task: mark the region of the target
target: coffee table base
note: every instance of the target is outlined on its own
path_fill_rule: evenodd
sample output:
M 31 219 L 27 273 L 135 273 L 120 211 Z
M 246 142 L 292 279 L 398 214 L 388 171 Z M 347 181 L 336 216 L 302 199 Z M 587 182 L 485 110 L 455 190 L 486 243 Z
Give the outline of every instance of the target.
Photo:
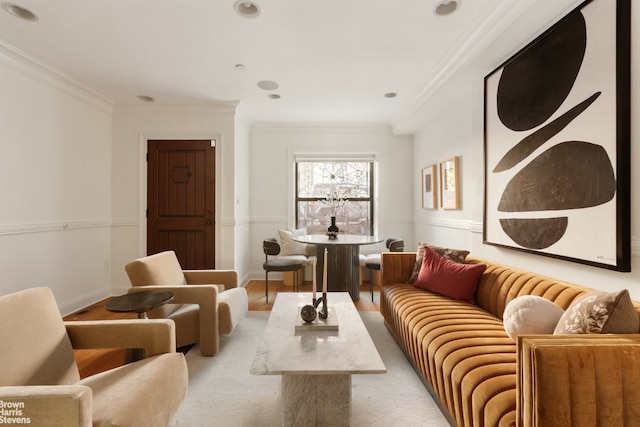
M 323 375 L 307 375 L 283 374 L 282 379 L 283 419 L 283 426 L 337 426 L 349 426 L 351 413 L 351 374 Z

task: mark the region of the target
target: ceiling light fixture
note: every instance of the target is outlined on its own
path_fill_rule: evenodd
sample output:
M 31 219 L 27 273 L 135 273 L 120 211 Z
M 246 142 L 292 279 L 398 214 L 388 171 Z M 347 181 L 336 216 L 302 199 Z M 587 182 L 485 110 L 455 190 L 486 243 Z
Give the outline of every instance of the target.
M 38 16 L 29 10 L 15 4 L 6 2 L 1 4 L 2 9 L 3 9 L 8 13 L 18 18 L 28 21 L 38 21 Z
M 386 98 L 394 98 L 398 95 L 397 94 L 396 92 L 387 92 L 389 93 L 385 93 L 384 96 Z
M 138 99 L 144 102 L 150 103 L 155 102 L 155 99 L 153 97 L 145 95 L 138 95 L 137 98 Z
M 434 9 L 434 13 L 438 16 L 446 16 L 451 14 L 457 10 L 461 4 L 461 0 L 442 0 L 436 5 Z
M 268 80 L 262 80 L 257 83 L 258 87 L 264 90 L 274 90 L 279 88 L 279 86 L 276 82 Z
M 267 96 L 271 99 L 280 99 L 281 97 L 280 95 L 276 94 L 270 94 Z
M 234 3 L 234 9 L 237 14 L 245 18 L 253 18 L 257 17 L 260 13 L 260 9 L 258 5 L 254 1 L 248 0 L 239 0 Z

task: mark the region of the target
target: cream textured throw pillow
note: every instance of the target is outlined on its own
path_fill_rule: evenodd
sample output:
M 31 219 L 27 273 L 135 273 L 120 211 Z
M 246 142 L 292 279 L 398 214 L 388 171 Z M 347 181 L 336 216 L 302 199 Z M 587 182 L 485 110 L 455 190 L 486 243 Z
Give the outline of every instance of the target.
M 564 313 L 564 310 L 553 302 L 542 297 L 531 295 L 526 295 L 515 298 L 506 305 L 503 316 L 503 320 L 505 331 L 515 342 L 517 335 L 530 334 L 552 334 L 559 320 Z
M 292 230 L 280 229 L 278 230 L 281 242 L 281 252 L 279 255 L 283 256 L 292 255 L 307 255 L 306 250 L 307 245 L 306 244 L 294 241 L 293 238 L 296 235 L 300 236 L 306 234 L 306 229 L 302 228 L 300 229 Z
M 609 293 L 603 292 L 591 292 L 584 295 L 572 303 L 560 320 L 553 334 L 580 334 L 623 333 L 638 333 L 640 326 L 640 322 L 627 289 L 621 291 Z

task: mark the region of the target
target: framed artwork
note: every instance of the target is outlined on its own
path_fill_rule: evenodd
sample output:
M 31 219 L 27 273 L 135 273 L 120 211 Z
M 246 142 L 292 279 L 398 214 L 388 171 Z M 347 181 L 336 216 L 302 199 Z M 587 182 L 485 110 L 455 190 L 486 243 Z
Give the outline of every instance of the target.
M 459 209 L 459 190 L 458 167 L 458 156 L 440 163 L 440 183 L 441 205 L 442 209 Z
M 619 271 L 631 271 L 630 227 L 630 0 L 587 0 L 567 15 L 485 78 L 484 150 L 485 172 L 483 239 L 485 243 Z
M 421 173 L 422 185 L 422 209 L 436 209 L 437 207 L 436 175 L 436 165 L 432 165 L 422 169 Z

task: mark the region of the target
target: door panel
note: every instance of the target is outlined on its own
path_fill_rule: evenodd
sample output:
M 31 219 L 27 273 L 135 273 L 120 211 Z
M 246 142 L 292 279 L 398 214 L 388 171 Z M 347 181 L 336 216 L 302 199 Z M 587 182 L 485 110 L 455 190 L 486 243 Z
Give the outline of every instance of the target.
M 148 140 L 148 174 L 147 253 L 151 254 L 166 250 L 175 250 L 183 269 L 198 269 L 215 268 L 215 147 L 211 140 Z

